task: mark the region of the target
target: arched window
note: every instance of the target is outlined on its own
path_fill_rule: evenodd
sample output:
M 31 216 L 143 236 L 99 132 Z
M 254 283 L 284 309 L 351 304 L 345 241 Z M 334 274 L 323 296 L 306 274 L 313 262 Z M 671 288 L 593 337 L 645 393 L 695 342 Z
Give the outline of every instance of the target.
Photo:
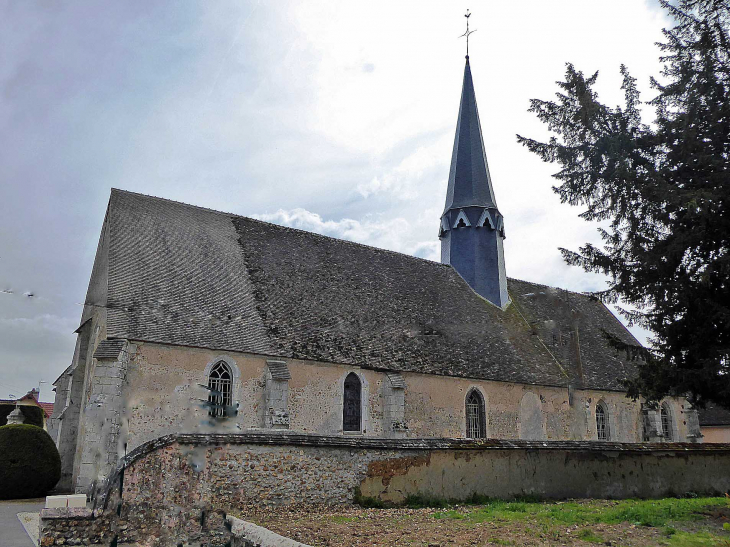
M 355 373 L 349 373 L 345 380 L 344 385 L 343 410 L 343 431 L 348 431 L 359 432 L 362 430 L 361 425 L 361 417 L 362 413 L 361 406 L 361 381 Z
M 208 400 L 210 404 L 209 415 L 213 417 L 224 417 L 228 415 L 227 410 L 232 404 L 232 373 L 230 367 L 223 361 L 218 361 L 211 369 L 209 374 L 208 383 L 209 393 Z
M 661 406 L 660 414 L 661 420 L 662 433 L 665 439 L 669 441 L 673 441 L 673 426 L 672 419 L 671 410 L 667 402 L 663 402 Z
M 482 438 L 486 438 L 486 420 L 484 400 L 480 392 L 476 389 L 471 389 L 467 395 L 465 404 L 466 416 L 466 434 L 467 438 L 472 438 L 477 439 Z
M 609 421 L 608 410 L 604 402 L 601 401 L 596 404 L 596 421 L 597 439 L 600 441 L 608 441 L 610 437 Z

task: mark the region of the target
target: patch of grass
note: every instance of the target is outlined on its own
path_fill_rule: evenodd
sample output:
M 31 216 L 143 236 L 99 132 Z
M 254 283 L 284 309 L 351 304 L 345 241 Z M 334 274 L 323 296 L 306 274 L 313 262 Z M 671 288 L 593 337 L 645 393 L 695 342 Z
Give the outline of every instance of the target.
M 664 525 L 671 521 L 679 521 L 698 520 L 702 518 L 700 512 L 712 506 L 725 505 L 724 498 L 706 498 L 676 499 L 668 498 L 657 500 L 625 500 L 619 503 L 614 507 L 607 510 L 603 516 L 602 522 L 611 524 L 623 522 L 630 522 L 638 525 L 655 527 Z
M 730 540 L 715 535 L 707 532 L 699 532 L 695 533 L 683 532 L 679 531 L 671 537 L 669 545 L 673 547 L 730 547 Z
M 600 544 L 605 542 L 603 537 L 597 534 L 592 530 L 587 528 L 580 530 L 577 534 L 578 538 L 588 542 Z
M 532 494 L 524 494 L 515 497 L 513 501 L 517 501 L 527 503 L 539 503 L 545 500 L 538 495 Z
M 414 494 L 410 495 L 403 501 L 401 505 L 406 507 L 415 509 L 426 508 L 447 508 L 454 505 L 489 505 L 510 503 L 514 504 L 507 509 L 516 512 L 524 512 L 523 507 L 530 503 L 538 503 L 542 500 L 539 496 L 531 495 L 526 495 L 518 496 L 510 500 L 501 500 L 474 493 L 463 500 L 439 498 L 421 494 Z
M 605 502 L 601 501 L 590 503 L 566 502 L 556 502 L 534 503 L 521 501 L 513 502 L 490 500 L 485 504 L 466 514 L 467 519 L 473 522 L 529 520 L 535 524 L 562 525 L 618 524 L 624 522 L 645 526 L 656 527 L 663 526 L 670 522 L 701 520 L 703 512 L 710 508 L 729 505 L 725 498 L 704 498 L 686 499 L 669 498 L 656 500 L 625 500 L 614 502 Z
M 457 502 L 452 503 L 445 499 L 432 497 L 420 494 L 410 495 L 404 500 L 403 505 L 409 508 L 417 509 L 424 508 L 447 508 Z
M 462 502 L 467 505 L 485 505 L 490 503 L 495 500 L 487 496 L 482 495 L 474 493 Z
M 515 543 L 514 542 L 510 540 L 506 540 L 498 538 L 491 538 L 488 542 L 498 545 L 515 545 Z
M 665 527 L 662 532 L 665 536 L 670 537 L 677 533 L 677 531 L 675 528 L 671 527 Z
M 451 510 L 443 512 L 438 512 L 434 514 L 434 518 L 439 519 L 466 519 L 465 515 L 455 510 Z
M 380 499 L 368 496 L 363 496 L 361 491 L 358 487 L 355 490 L 353 499 L 354 503 L 364 508 L 385 508 L 386 504 Z

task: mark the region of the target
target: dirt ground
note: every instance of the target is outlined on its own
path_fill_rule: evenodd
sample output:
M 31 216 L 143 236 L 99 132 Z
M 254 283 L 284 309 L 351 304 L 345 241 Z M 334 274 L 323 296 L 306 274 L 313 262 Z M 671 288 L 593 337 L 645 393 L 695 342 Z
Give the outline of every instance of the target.
M 241 516 L 280 534 L 312 546 L 344 547 L 411 546 L 435 547 L 458 546 L 563 546 L 602 545 L 613 546 L 730 547 L 730 500 L 724 503 L 720 498 L 719 503 L 674 505 L 672 501 L 661 500 L 657 503 L 637 500 L 635 508 L 630 502 L 618 502 L 589 500 L 548 503 L 505 503 L 498 505 L 451 506 L 444 508 L 409 509 L 405 508 L 379 509 L 347 508 L 334 511 L 314 508 L 310 510 L 258 512 Z M 623 515 L 640 521 L 606 522 L 620 520 Z

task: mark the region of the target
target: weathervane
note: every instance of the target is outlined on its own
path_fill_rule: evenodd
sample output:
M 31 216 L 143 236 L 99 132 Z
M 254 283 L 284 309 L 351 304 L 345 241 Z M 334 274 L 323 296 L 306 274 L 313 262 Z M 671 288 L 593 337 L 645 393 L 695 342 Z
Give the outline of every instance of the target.
M 467 46 L 466 53 L 466 57 L 468 60 L 469 54 L 469 38 L 470 34 L 476 32 L 476 29 L 472 31 L 469 30 L 469 18 L 471 14 L 468 8 L 465 15 L 467 25 L 466 30 L 466 32 L 460 36 L 458 37 L 466 37 L 466 42 Z

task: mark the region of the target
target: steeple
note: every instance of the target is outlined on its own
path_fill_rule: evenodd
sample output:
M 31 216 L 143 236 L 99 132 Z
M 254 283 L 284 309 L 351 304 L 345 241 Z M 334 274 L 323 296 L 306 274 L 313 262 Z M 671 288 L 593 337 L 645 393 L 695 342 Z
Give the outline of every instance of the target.
M 508 303 L 508 298 L 503 249 L 503 241 L 505 237 L 503 218 L 497 207 L 486 157 L 468 56 L 467 54 L 459 112 L 448 183 L 445 207 L 441 220 L 439 235 L 442 247 L 441 260 L 443 264 L 451 264 L 476 293 L 503 309 Z
M 490 207 L 497 209 L 485 152 L 469 61 L 467 56 L 458 118 L 447 190 L 445 212 L 452 208 L 473 206 Z

